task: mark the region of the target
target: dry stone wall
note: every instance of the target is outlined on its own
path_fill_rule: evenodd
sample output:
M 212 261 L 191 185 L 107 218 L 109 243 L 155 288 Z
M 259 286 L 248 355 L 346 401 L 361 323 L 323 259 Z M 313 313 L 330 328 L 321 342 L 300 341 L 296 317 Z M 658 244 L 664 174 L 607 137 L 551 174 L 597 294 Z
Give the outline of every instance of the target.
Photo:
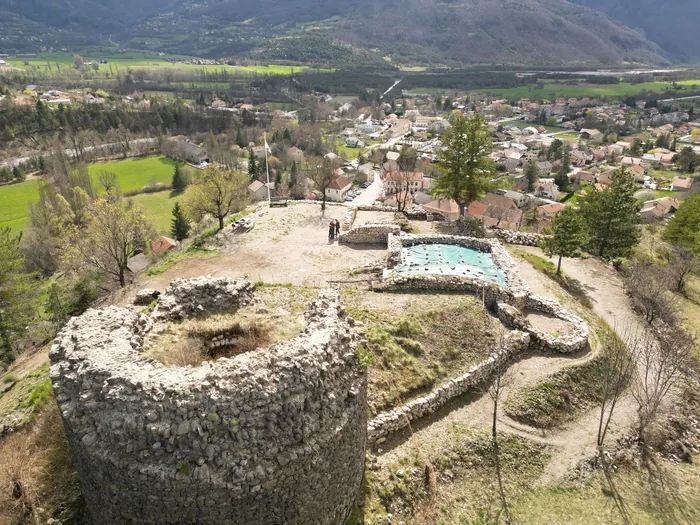
M 251 283 L 245 280 L 236 281 L 225 278 L 198 277 L 173 281 L 159 298 L 159 302 L 154 312 L 154 318 L 172 321 L 182 320 L 188 317 L 205 313 L 214 313 L 234 309 L 249 303 L 252 298 L 253 287 Z
M 502 349 L 495 352 L 491 357 L 474 367 L 468 372 L 447 382 L 434 389 L 428 394 L 413 400 L 391 411 L 382 413 L 368 423 L 368 441 L 370 445 L 381 444 L 391 434 L 407 427 L 413 421 L 433 413 L 451 400 L 487 382 L 498 368 L 509 361 L 528 348 L 530 343 L 530 336 L 524 332 L 515 331 L 508 334 Z
M 534 246 L 539 246 L 542 240 L 548 237 L 547 235 L 501 229 L 494 229 L 494 232 L 497 237 L 504 242 L 515 245 Z
M 265 524 L 342 525 L 361 486 L 366 442 L 366 371 L 359 365 L 354 352 L 356 338 L 349 319 L 340 305 L 338 292 L 323 291 L 307 313 L 307 328 L 297 339 L 271 347 L 191 368 L 167 368 L 140 354 L 143 338 L 152 326 L 153 319 L 132 309 L 113 307 L 103 310 L 91 310 L 67 323 L 51 350 L 51 377 L 91 520 L 95 525 L 174 524 L 222 525 Z M 165 295 L 180 298 L 185 304 L 158 307 L 166 318 L 186 316 L 202 307 L 229 305 L 243 299 L 251 286 L 244 281 L 200 281 L 193 289 L 219 291 L 221 296 L 208 302 L 181 295 L 192 283 L 174 285 Z
M 345 233 L 341 233 L 338 238 L 339 243 L 352 244 L 377 244 L 386 245 L 390 235 L 398 235 L 400 232 L 400 226 L 396 224 L 389 224 L 385 223 L 373 224 L 370 223 L 355 227 Z

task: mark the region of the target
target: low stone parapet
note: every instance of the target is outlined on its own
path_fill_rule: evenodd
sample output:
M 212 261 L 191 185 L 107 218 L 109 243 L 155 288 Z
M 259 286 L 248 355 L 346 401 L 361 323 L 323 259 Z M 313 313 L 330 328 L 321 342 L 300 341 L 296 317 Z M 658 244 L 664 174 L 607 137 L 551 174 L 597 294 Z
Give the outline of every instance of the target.
M 338 238 L 338 243 L 351 244 L 373 244 L 386 245 L 390 235 L 398 235 L 400 232 L 400 226 L 395 224 L 385 223 L 381 223 L 375 224 L 369 223 L 360 226 L 356 226 L 346 233 L 341 233 Z
M 543 234 L 523 232 L 494 228 L 493 230 L 495 234 L 499 239 L 508 244 L 528 246 L 532 246 L 534 247 L 539 246 L 542 240 L 548 238 L 548 236 Z
M 516 331 L 507 334 L 502 348 L 498 349 L 491 357 L 472 368 L 469 372 L 450 380 L 432 390 L 429 394 L 410 401 L 402 406 L 378 415 L 368 423 L 367 437 L 369 445 L 380 444 L 391 434 L 407 427 L 412 422 L 433 413 L 450 401 L 487 382 L 501 366 L 528 348 L 530 343 L 530 336 L 525 333 Z

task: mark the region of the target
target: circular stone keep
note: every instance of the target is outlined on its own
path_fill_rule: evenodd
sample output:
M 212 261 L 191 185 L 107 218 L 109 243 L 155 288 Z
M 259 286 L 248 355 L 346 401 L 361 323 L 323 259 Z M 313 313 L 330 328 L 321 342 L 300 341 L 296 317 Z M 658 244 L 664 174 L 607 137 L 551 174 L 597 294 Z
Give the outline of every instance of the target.
M 354 335 L 336 292 L 323 291 L 307 313 L 307 329 L 296 339 L 261 350 L 191 368 L 166 368 L 140 354 L 143 338 L 151 326 L 151 317 L 117 306 L 89 312 L 70 321 L 58 337 L 51 353 L 51 376 L 90 516 L 94 524 L 197 524 L 204 525 L 297 524 L 343 524 L 360 489 L 364 467 L 366 436 L 366 373 L 354 355 Z

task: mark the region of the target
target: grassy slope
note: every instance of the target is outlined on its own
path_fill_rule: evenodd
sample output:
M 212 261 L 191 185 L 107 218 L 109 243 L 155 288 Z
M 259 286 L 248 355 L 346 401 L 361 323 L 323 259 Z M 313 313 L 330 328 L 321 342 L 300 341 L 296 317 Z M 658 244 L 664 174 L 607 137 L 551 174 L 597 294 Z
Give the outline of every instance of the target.
M 183 195 L 174 195 L 169 191 L 165 191 L 149 194 L 145 194 L 137 195 L 131 198 L 134 203 L 142 207 L 145 211 L 146 216 L 151 222 L 156 230 L 156 232 L 169 235 L 172 216 L 172 209 L 175 203 L 181 199 Z

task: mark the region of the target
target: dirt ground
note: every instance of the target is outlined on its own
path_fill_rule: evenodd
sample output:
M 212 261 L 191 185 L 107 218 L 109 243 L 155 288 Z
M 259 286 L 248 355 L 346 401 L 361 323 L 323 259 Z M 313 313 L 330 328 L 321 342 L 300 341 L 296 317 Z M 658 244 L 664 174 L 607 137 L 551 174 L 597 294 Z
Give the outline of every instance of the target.
M 238 277 L 245 276 L 252 282 L 262 281 L 277 284 L 285 283 L 307 286 L 325 286 L 335 280 L 343 280 L 344 272 L 358 266 L 380 263 L 385 260 L 387 253 L 385 246 L 360 246 L 342 245 L 328 240 L 328 227 L 330 219 L 336 219 L 342 222 L 346 213 L 346 207 L 328 207 L 322 216 L 320 205 L 293 205 L 287 208 L 263 208 L 250 216 L 256 226 L 246 234 L 233 234 L 230 229 L 218 235 L 212 242 L 212 247 L 218 248 L 223 254 L 211 258 L 186 260 L 158 276 L 152 277 L 143 274 L 132 287 L 133 291 L 147 287 L 163 289 L 174 279 L 210 275 L 220 277 Z M 386 220 L 386 213 L 362 212 L 363 221 L 373 221 Z

